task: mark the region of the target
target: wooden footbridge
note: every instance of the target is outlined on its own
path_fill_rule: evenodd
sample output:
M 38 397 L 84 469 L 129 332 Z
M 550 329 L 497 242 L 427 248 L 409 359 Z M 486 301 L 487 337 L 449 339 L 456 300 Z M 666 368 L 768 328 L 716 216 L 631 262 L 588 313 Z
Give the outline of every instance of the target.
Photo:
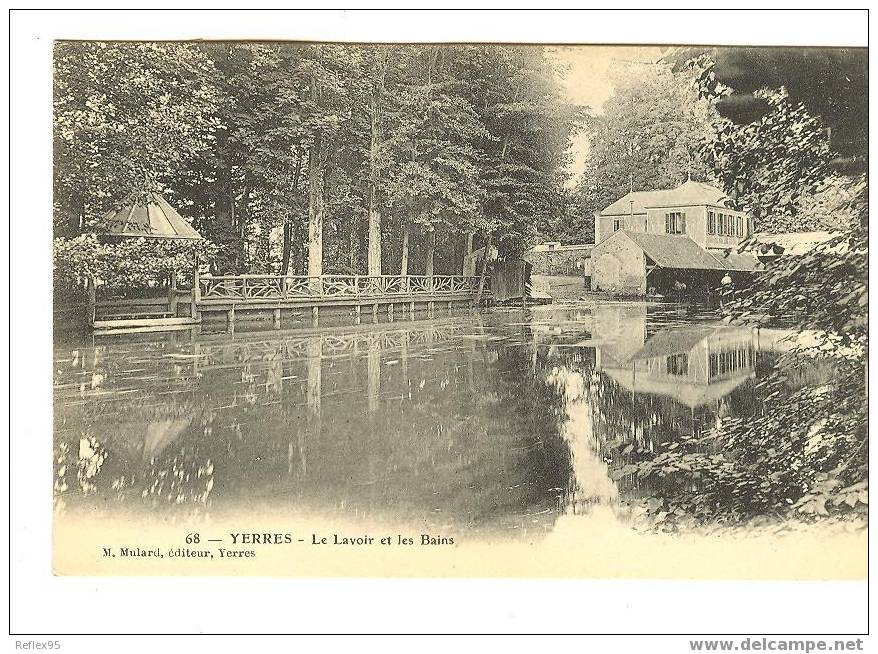
M 98 299 L 93 288 L 89 292 L 88 322 L 97 331 L 123 329 L 131 331 L 146 331 L 190 328 L 208 322 L 215 324 L 224 321 L 227 330 L 233 333 L 237 319 L 264 319 L 270 316 L 274 329 L 280 329 L 285 321 L 306 322 L 318 326 L 322 311 L 349 316 L 353 324 L 360 324 L 364 315 L 373 322 L 379 322 L 379 314 L 389 323 L 397 317 L 412 319 L 419 315 L 430 319 L 438 313 L 448 315 L 454 308 L 473 307 L 479 294 L 480 278 L 454 275 L 393 275 L 371 276 L 347 275 L 298 276 L 270 275 L 238 275 L 204 276 L 195 275 L 193 289 L 180 291 L 172 285 L 165 297 L 144 299 L 108 298 Z M 490 281 L 486 278 L 480 298 L 485 301 L 490 295 Z

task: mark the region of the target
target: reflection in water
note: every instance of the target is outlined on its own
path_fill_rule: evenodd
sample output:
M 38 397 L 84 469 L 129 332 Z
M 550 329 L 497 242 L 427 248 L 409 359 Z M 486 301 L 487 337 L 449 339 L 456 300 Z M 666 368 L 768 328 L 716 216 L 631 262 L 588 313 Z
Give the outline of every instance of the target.
M 755 383 L 784 334 L 762 334 L 717 324 L 715 319 L 660 305 L 633 304 L 583 305 L 573 307 L 494 312 L 477 317 L 311 331 L 203 336 L 185 333 L 106 337 L 96 346 L 55 347 L 55 497 L 58 512 L 88 511 L 104 515 L 128 509 L 164 520 L 267 510 L 286 515 L 318 514 L 392 521 L 433 529 L 461 529 L 486 534 L 538 534 L 552 530 L 560 516 L 591 515 L 598 506 L 622 514 L 628 500 L 650 494 L 636 478 L 615 478 L 616 454 L 629 444 L 656 453 L 680 436 L 711 429 L 726 418 L 750 415 L 759 405 Z

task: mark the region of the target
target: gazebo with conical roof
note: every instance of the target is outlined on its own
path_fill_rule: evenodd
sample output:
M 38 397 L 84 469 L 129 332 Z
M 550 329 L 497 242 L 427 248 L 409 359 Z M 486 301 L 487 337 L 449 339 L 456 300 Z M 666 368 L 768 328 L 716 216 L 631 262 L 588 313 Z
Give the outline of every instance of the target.
M 139 198 L 131 196 L 125 201 L 112 207 L 96 224 L 96 230 L 102 234 L 125 237 L 137 237 L 192 240 L 202 240 L 201 236 L 159 193 L 148 192 Z
M 167 239 L 197 241 L 202 239 L 201 235 L 157 192 L 151 191 L 140 194 L 133 194 L 107 211 L 95 225 L 95 233 L 104 236 L 131 238 Z M 114 304 L 109 319 L 96 320 L 96 297 L 94 280 L 90 280 L 88 316 L 90 325 L 97 329 L 151 329 L 174 328 L 197 323 L 198 265 L 196 258 L 191 299 L 191 317 L 180 318 L 176 316 L 176 274 L 172 275 L 167 305 L 157 308 L 150 308 L 147 301 L 121 301 Z

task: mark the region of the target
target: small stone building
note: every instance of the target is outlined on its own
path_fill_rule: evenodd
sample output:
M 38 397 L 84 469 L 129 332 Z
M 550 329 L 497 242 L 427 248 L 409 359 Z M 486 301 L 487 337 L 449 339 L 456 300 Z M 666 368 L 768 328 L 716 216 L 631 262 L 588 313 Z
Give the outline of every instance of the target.
M 708 251 L 690 239 L 676 236 L 623 231 L 616 232 L 595 246 L 592 252 L 592 290 L 628 296 L 645 296 L 651 291 L 663 295 L 671 294 L 682 288 L 693 291 L 718 287 L 724 274 L 741 277 L 757 269 L 759 263 L 753 256 L 738 254 L 730 250 L 722 251 Z
M 706 292 L 718 286 L 725 274 L 742 277 L 757 269 L 759 262 L 754 256 L 737 254 L 738 245 L 753 233 L 754 223 L 744 212 L 733 209 L 729 198 L 719 189 L 708 184 L 689 180 L 674 189 L 630 192 L 595 215 L 596 244 L 591 252 L 591 286 L 593 290 L 623 295 L 640 296 L 656 293 L 663 295 L 697 291 Z

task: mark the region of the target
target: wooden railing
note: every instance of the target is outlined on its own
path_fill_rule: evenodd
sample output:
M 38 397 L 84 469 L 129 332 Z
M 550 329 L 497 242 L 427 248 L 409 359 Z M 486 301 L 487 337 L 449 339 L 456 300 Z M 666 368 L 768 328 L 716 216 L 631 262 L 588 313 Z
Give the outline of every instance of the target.
M 267 275 L 225 275 L 199 278 L 199 302 L 211 302 L 281 300 L 314 299 L 372 299 L 398 296 L 402 298 L 418 297 L 425 298 L 448 295 L 476 295 L 480 278 L 453 275 L 415 276 L 384 275 L 380 276 L 338 275 L 324 275 L 319 277 Z M 485 289 L 490 288 L 486 280 Z

